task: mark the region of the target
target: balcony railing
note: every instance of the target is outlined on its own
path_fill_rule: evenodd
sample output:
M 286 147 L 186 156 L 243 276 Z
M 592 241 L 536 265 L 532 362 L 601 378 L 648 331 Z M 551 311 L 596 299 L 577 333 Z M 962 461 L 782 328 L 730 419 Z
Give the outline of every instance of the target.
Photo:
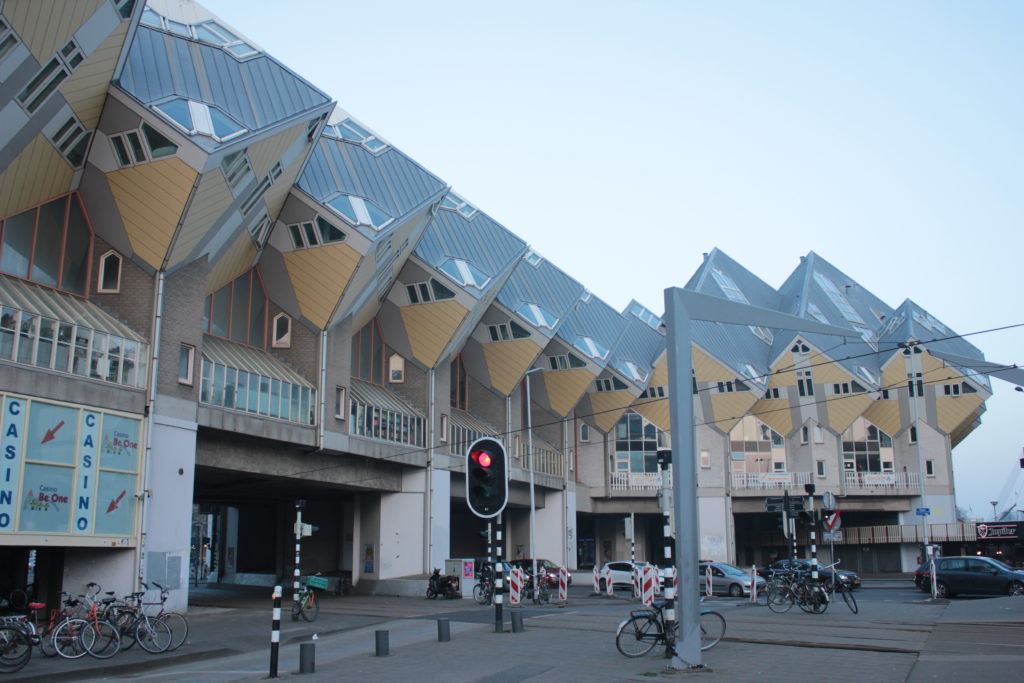
M 916 489 L 920 487 L 919 473 L 901 472 L 882 473 L 878 472 L 859 472 L 843 471 L 845 489 L 859 488 L 868 488 L 875 489 L 879 488 L 890 489 Z
M 560 478 L 564 476 L 564 458 L 561 452 L 543 448 L 539 448 L 535 445 L 534 447 L 533 460 L 536 473 L 540 473 L 549 475 Z M 528 471 L 530 467 L 530 459 L 529 454 L 524 453 L 523 464 L 523 468 Z
M 924 529 L 922 525 L 885 525 L 879 526 L 845 528 L 841 529 L 841 539 L 835 542 L 850 545 L 863 545 L 893 543 L 921 543 L 924 539 Z M 955 523 L 928 524 L 928 542 L 960 542 L 977 540 L 975 523 Z
M 637 491 L 656 491 L 660 489 L 662 485 L 662 475 L 659 473 L 611 472 L 610 476 L 609 489 L 615 491 L 624 491 L 628 490 Z M 671 485 L 671 480 L 669 477 L 669 485 Z
M 751 489 L 755 490 L 776 489 L 785 489 L 802 490 L 803 485 L 813 482 L 811 472 L 764 472 L 760 473 L 738 472 L 733 472 L 731 476 L 732 489 Z

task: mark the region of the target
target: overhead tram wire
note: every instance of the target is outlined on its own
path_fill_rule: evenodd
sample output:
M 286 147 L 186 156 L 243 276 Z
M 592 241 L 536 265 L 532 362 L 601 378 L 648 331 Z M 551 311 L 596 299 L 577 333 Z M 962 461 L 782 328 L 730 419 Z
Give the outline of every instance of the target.
M 989 329 L 934 339 L 909 343 L 897 342 L 896 348 L 909 347 L 1006 330 L 1024 326 L 1024 322 Z M 885 390 L 897 390 L 906 386 L 903 382 L 890 386 L 881 386 L 877 389 L 861 393 L 832 396 L 806 403 L 801 405 L 816 405 L 838 400 L 855 398 Z M 760 411 L 756 413 L 744 413 L 744 415 L 698 423 L 694 426 L 708 426 L 741 418 L 747 415 L 757 416 L 790 410 L 790 406 Z M 812 368 L 879 354 L 893 352 L 895 348 L 862 353 L 810 365 Z M 426 451 L 429 447 L 424 446 L 402 451 L 385 456 L 370 459 L 380 461 L 388 461 Z M 340 464 L 333 464 L 327 466 L 293 472 L 283 476 L 291 477 L 337 469 L 346 465 Z M 668 396 L 633 402 L 624 409 L 648 405 L 668 400 Z M 611 408 L 576 416 L 585 418 L 613 412 L 623 411 L 623 408 Z M 496 433 L 495 437 L 506 437 L 525 432 L 525 428 Z M 793 371 L 780 369 L 751 379 L 755 380 Z M 355 484 L 379 479 L 379 476 L 343 482 L 347 484 Z M 534 430 L 545 427 L 560 424 L 561 420 L 533 425 Z M 716 387 L 711 386 L 697 389 L 697 393 L 714 391 Z M 928 385 L 940 383 L 953 378 L 941 378 L 934 381 L 926 381 Z M 1016 364 L 1006 366 L 1010 369 L 1019 368 Z M 987 374 L 996 375 L 998 370 Z M 845 342 L 832 348 L 843 346 Z M 824 356 L 824 350 L 819 354 Z

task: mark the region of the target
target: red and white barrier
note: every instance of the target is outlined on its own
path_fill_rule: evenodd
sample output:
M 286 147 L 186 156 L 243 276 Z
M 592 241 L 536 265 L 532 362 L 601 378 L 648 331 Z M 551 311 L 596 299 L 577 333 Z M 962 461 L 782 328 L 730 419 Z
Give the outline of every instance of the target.
M 605 573 L 606 591 L 608 595 L 614 595 L 614 588 L 612 578 L 611 569 L 606 569 Z
M 633 571 L 633 598 L 640 598 L 642 593 L 642 580 L 643 582 L 642 574 L 645 567 L 635 564 L 632 565 Z
M 509 605 L 517 605 L 521 604 L 522 590 L 524 579 L 524 570 L 518 567 L 514 567 L 510 570 L 508 579 L 509 595 Z
M 568 571 L 565 567 L 560 567 L 558 571 L 559 585 L 559 602 L 567 602 Z
M 709 564 L 706 568 L 706 596 L 710 598 L 713 594 L 712 584 L 712 576 L 713 572 L 712 568 Z
M 596 564 L 593 569 L 593 591 L 596 595 L 600 593 L 600 573 L 599 569 Z
M 750 603 L 756 603 L 757 599 L 757 575 L 756 566 L 752 564 L 750 574 L 751 580 L 750 587 Z
M 651 565 L 647 565 L 642 568 L 642 603 L 649 606 L 653 603 L 658 581 L 658 573 L 657 568 Z

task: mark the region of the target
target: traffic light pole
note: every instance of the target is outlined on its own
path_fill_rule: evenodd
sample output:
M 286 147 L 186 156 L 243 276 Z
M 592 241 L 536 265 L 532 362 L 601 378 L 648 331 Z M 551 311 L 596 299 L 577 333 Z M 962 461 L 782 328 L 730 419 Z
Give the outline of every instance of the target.
M 295 553 L 293 577 L 293 601 L 291 617 L 291 621 L 297 621 L 299 617 L 300 566 L 300 557 L 302 533 L 302 512 L 305 506 L 305 500 L 295 500 L 296 515 L 295 532 Z
M 499 633 L 503 632 L 503 601 L 504 585 L 503 580 L 504 540 L 504 529 L 503 514 L 499 514 L 496 529 L 496 552 L 494 590 L 495 616 L 495 632 Z

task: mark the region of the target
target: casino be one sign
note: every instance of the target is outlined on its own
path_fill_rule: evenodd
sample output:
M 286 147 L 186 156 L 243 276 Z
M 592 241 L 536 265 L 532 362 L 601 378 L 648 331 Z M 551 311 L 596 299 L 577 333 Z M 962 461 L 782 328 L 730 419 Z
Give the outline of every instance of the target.
M 127 414 L 35 400 L 9 394 L 0 394 L 2 409 L 2 429 L 0 443 L 0 534 L 69 535 L 87 543 L 90 537 L 118 537 L 120 546 L 131 544 L 135 529 L 141 432 L 141 419 Z M 110 545 L 111 539 L 96 539 L 98 545 Z

